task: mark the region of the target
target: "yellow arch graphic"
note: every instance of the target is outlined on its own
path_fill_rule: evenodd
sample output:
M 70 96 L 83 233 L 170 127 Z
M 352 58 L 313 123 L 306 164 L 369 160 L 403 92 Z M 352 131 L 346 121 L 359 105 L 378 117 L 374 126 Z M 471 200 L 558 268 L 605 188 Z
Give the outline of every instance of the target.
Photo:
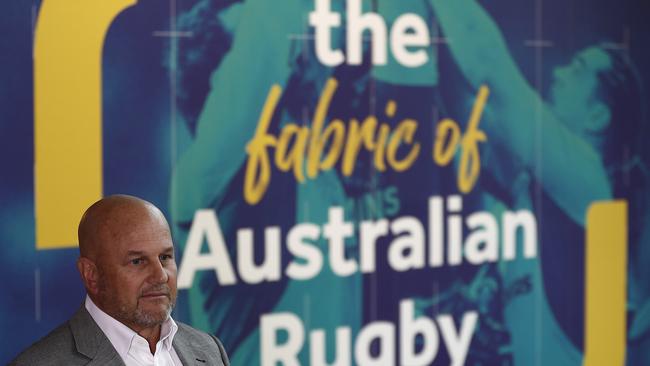
M 34 75 L 35 195 L 36 245 L 37 249 L 72 247 L 77 245 L 76 227 L 81 215 L 87 206 L 102 197 L 101 59 L 105 37 L 111 23 L 120 12 L 134 4 L 136 0 L 91 1 L 85 0 L 44 0 L 41 6 L 34 41 Z

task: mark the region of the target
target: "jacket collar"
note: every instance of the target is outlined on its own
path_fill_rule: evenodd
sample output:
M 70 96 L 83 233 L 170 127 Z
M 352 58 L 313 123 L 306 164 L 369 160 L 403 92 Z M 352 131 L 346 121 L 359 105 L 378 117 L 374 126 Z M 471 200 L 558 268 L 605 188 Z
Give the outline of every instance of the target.
M 69 324 L 75 343 L 78 352 L 92 360 L 87 365 L 97 365 L 114 364 L 125 365 L 108 339 L 95 322 L 82 304 L 79 310 L 73 316 L 70 320 Z
M 75 343 L 78 352 L 91 360 L 87 365 L 92 366 L 109 365 L 124 365 L 123 361 L 108 339 L 82 304 L 80 308 L 73 316 L 70 320 L 69 324 Z M 179 358 L 183 365 L 207 365 L 206 361 L 210 360 L 209 352 L 203 349 L 199 342 L 192 342 L 193 336 L 185 330 L 184 326 L 178 323 L 178 333 L 173 340 L 173 346 Z
M 190 351 L 192 349 L 190 343 L 189 345 L 184 336 L 176 336 L 173 342 L 173 346 L 180 360 L 183 365 L 192 365 L 198 362 L 196 360 L 193 356 Z M 179 331 L 180 334 L 180 328 Z

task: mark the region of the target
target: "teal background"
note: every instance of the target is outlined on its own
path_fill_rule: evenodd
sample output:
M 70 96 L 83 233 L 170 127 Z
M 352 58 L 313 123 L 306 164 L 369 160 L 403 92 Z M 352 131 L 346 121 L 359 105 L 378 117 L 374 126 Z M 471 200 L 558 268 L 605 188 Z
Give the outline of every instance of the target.
M 400 68 L 376 71 L 367 62 L 357 67 L 326 68 L 316 60 L 312 44 L 299 37 L 281 47 L 288 34 L 301 34 L 301 20 L 313 7 L 312 0 L 278 2 L 264 11 L 245 11 L 245 2 L 218 0 L 142 0 L 116 17 L 107 35 L 103 56 L 103 94 L 104 194 L 127 193 L 152 201 L 164 211 L 172 225 L 180 259 L 190 222 L 186 213 L 203 207 L 217 210 L 227 243 L 234 243 L 237 228 L 252 227 L 259 238 L 265 226 L 279 225 L 284 233 L 298 222 L 325 223 L 328 207 L 342 204 L 350 221 L 412 215 L 426 222 L 426 200 L 429 196 L 457 194 L 455 167 L 437 168 L 429 158 L 435 121 L 446 115 L 465 122 L 474 94 L 455 64 L 444 43 L 435 45 L 435 57 L 429 65 L 427 86 L 391 80 L 410 80 Z M 526 276 L 505 287 L 498 265 L 448 267 L 397 273 L 389 268 L 385 258 L 380 258 L 377 273 L 340 278 L 325 270 L 313 281 L 219 287 L 211 273 L 198 274 L 192 289 L 182 291 L 173 317 L 220 336 L 235 365 L 259 364 L 259 315 L 270 312 L 293 311 L 313 328 L 326 328 L 331 346 L 335 327 L 349 325 L 354 331 L 374 320 L 397 321 L 399 300 L 416 298 L 423 314 L 451 313 L 457 318 L 470 309 L 480 313 L 466 365 L 526 365 L 515 360 L 536 358 L 515 347 L 503 312 L 507 302 L 541 285 Z M 66 319 L 82 304 L 84 292 L 74 265 L 78 252 L 74 249 L 36 251 L 34 242 L 32 30 L 37 21 L 40 1 L 14 1 L 3 3 L 0 19 L 0 275 L 4 282 L 0 305 L 0 363 L 5 363 Z M 243 146 L 233 142 L 251 137 L 259 112 L 247 101 L 223 99 L 215 90 L 225 82 L 232 91 L 256 91 L 253 98 L 260 104 L 268 91 L 259 86 L 259 74 L 286 87 L 272 127 L 275 132 L 288 122 L 308 123 L 324 81 L 334 75 L 341 82 L 328 116 L 346 120 L 382 110 L 388 98 L 400 105 L 394 122 L 408 116 L 421 122 L 416 138 L 424 144 L 421 157 L 406 174 L 375 172 L 369 155 L 360 155 L 354 175 L 345 178 L 335 169 L 299 186 L 290 174 L 275 170 L 265 200 L 253 207 L 242 199 L 243 170 L 235 157 L 244 155 Z M 514 60 L 540 95 L 547 95 L 555 67 L 569 62 L 577 50 L 599 42 L 627 42 L 629 56 L 639 68 L 641 85 L 647 90 L 650 76 L 648 43 L 650 9 L 644 0 L 525 0 L 492 0 L 481 2 L 502 30 Z M 564 215 L 556 204 L 542 193 L 540 181 L 529 186 L 540 233 L 538 239 L 546 299 L 562 337 L 551 341 L 582 352 L 583 229 Z M 647 171 L 636 167 L 626 188 L 637 203 L 631 225 L 630 262 L 629 320 L 640 319 L 646 300 L 631 288 L 645 285 L 646 277 L 635 270 L 650 263 L 646 225 Z M 490 166 L 485 164 L 478 185 L 464 200 L 465 212 L 518 206 L 511 196 L 512 186 L 502 184 Z M 203 151 L 207 162 L 212 154 L 229 158 L 206 175 L 173 177 L 183 164 L 182 158 L 201 136 L 218 143 Z M 648 328 L 628 343 L 628 365 L 650 365 Z M 223 59 L 232 49 L 234 35 L 251 39 L 250 49 L 235 54 L 232 70 Z M 210 200 L 194 204 L 210 174 L 225 177 L 211 188 Z M 368 9 L 386 4 L 408 11 L 410 2 L 363 1 Z M 641 158 L 648 162 L 647 144 L 626 142 Z M 260 58 L 286 67 L 258 69 Z M 550 40 L 552 47 L 531 47 L 530 40 Z M 450 363 L 442 346 L 434 364 Z M 355 239 L 349 242 L 349 256 L 356 256 Z M 649 121 L 640 120 L 642 142 Z M 183 33 L 178 37 L 159 36 L 169 30 Z M 547 348 L 544 353 L 561 355 L 564 350 Z M 308 364 L 307 344 L 300 360 Z M 421 14 L 435 24 L 434 13 Z M 189 165 L 201 163 L 200 153 Z M 219 69 L 229 71 L 216 80 Z M 580 364 L 563 360 L 552 364 Z M 266 22 L 278 28 L 263 29 Z M 500 152 L 483 151 L 486 157 Z M 489 110 L 483 123 L 490 122 Z

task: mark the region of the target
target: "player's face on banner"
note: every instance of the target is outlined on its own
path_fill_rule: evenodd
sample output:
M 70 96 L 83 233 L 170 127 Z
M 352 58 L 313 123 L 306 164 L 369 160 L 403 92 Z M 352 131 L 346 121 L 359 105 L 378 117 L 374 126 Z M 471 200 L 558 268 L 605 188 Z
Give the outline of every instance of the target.
M 553 79 L 550 91 L 550 102 L 553 109 L 570 128 L 577 132 L 583 132 L 588 129 L 593 129 L 590 122 L 598 118 L 598 108 L 607 107 L 602 105 L 596 93 L 599 81 L 598 74 L 611 68 L 611 58 L 602 48 L 593 46 L 578 52 L 568 64 L 556 67 L 553 71 Z

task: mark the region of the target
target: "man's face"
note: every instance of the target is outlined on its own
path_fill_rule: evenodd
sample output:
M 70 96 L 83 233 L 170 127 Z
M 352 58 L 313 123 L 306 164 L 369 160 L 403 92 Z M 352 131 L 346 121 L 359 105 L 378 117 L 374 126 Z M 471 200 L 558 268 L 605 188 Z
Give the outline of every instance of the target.
M 599 83 L 598 74 L 612 67 L 611 60 L 608 54 L 602 49 L 598 47 L 590 47 L 578 53 L 569 64 L 555 68 L 553 72 L 553 80 L 550 90 L 550 103 L 554 111 L 567 125 L 571 129 L 579 133 L 583 132 L 588 128 L 591 116 L 590 112 L 595 103 L 599 102 L 596 93 Z
M 100 236 L 102 250 L 100 251 L 96 262 L 99 274 L 97 300 L 99 306 L 108 314 L 136 331 L 160 324 L 168 318 L 176 301 L 176 279 L 177 269 L 174 258 L 172 239 L 166 222 L 158 212 L 150 212 L 144 216 L 140 213 L 131 218 L 127 217 L 120 218 L 121 224 L 112 226 L 119 229 L 106 230 Z

